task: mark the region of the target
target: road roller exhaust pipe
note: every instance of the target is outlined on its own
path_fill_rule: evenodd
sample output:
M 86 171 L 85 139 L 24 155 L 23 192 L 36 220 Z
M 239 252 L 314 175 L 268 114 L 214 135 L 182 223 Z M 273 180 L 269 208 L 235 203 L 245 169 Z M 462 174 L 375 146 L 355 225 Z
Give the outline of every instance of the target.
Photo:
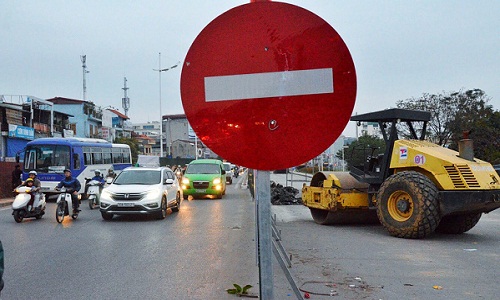
M 474 161 L 474 157 L 473 140 L 469 139 L 469 135 L 471 132 L 471 130 L 467 131 L 463 131 L 463 139 L 461 139 L 458 143 L 459 153 L 459 157 L 470 161 Z

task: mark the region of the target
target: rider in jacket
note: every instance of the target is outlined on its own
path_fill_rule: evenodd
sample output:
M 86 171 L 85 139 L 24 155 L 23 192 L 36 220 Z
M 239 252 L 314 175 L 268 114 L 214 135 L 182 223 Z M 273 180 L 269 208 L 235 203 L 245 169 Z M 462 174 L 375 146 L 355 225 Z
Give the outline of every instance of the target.
M 90 180 L 95 180 L 99 182 L 99 191 L 101 192 L 105 183 L 105 181 L 101 174 L 100 170 L 95 170 L 95 176 Z
M 63 187 L 67 189 L 71 189 L 71 193 L 73 205 L 73 210 L 77 212 L 80 212 L 79 207 L 78 192 L 81 188 L 81 185 L 77 178 L 73 178 L 71 175 L 71 170 L 65 168 L 64 172 L 65 178 L 57 185 L 56 189 L 58 190 Z

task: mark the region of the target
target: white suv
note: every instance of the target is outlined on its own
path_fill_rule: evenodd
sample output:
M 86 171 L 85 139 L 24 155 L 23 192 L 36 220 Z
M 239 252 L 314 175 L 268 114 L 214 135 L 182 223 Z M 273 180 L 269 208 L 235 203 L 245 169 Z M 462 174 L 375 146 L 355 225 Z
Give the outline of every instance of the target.
M 154 168 L 130 167 L 123 170 L 113 181 L 109 186 L 103 189 L 100 199 L 100 212 L 104 220 L 111 220 L 114 215 L 137 214 L 152 214 L 156 215 L 158 219 L 164 219 L 167 214 L 167 209 L 171 208 L 173 212 L 178 212 L 183 198 L 182 191 L 176 176 L 171 169 L 164 167 Z

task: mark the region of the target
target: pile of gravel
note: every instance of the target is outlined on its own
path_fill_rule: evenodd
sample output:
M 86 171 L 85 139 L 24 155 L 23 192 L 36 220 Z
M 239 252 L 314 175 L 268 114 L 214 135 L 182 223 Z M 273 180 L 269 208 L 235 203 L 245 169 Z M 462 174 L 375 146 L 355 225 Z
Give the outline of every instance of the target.
M 298 205 L 302 204 L 302 199 L 299 197 L 297 197 L 299 190 L 293 187 L 284 187 L 280 184 L 271 181 L 271 203 L 274 205 Z

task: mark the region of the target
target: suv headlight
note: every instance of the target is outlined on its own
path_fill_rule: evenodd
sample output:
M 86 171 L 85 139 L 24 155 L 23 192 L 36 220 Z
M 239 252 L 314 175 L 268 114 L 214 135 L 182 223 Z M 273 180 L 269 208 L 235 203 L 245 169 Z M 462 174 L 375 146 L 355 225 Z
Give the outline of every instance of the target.
M 150 190 L 152 191 L 147 192 L 146 196 L 143 198 L 146 200 L 154 200 L 158 199 L 161 193 L 160 190 L 156 189 L 154 190 Z
M 216 178 L 213 180 L 213 184 L 216 185 L 221 183 L 221 179 L 220 178 Z
M 188 178 L 184 177 L 182 179 L 182 184 L 187 185 L 189 185 L 190 182 Z
M 111 199 L 111 193 L 105 189 L 103 190 L 102 190 L 101 194 L 100 199 Z

